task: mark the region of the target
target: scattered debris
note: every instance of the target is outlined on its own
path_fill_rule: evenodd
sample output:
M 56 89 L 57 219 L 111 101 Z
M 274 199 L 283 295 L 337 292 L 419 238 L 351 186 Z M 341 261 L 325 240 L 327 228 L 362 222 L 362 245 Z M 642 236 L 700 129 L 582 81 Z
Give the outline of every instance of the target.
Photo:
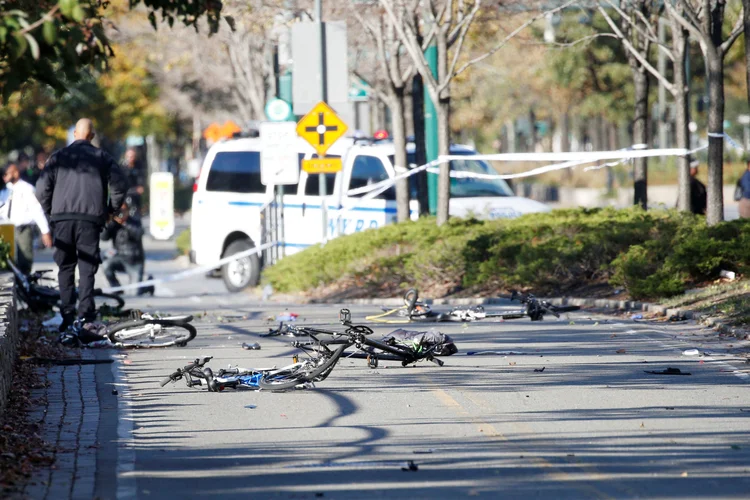
M 288 322 L 295 322 L 297 319 L 299 315 L 296 313 L 284 313 L 276 316 L 275 321 Z
M 683 314 L 671 315 L 668 321 L 673 322 L 682 322 L 687 321 L 688 318 Z
M 427 449 L 423 450 L 414 450 L 413 453 L 416 454 L 430 454 L 434 453 L 435 450 L 433 449 Z
M 116 389 L 112 389 L 111 393 L 113 394 L 111 395 L 118 395 L 118 390 Z
M 418 467 L 414 462 L 410 460 L 403 466 L 401 470 L 404 471 L 418 471 Z
M 683 351 L 682 355 L 687 356 L 699 356 L 700 354 L 700 352 L 696 349 L 690 349 Z
M 691 373 L 683 372 L 680 369 L 676 368 L 671 368 L 671 367 L 664 370 L 658 371 L 654 370 L 654 371 L 645 370 L 644 372 L 649 374 L 666 375 L 691 375 Z
M 633 320 L 641 320 L 643 319 L 643 315 L 641 314 L 634 314 L 636 315 L 632 315 L 631 318 Z
M 541 369 L 534 369 L 534 373 L 535 372 L 539 373 L 544 372 L 544 371 L 546 367 L 542 367 Z
M 246 343 L 242 343 L 242 348 L 246 350 L 261 350 L 261 348 L 260 344 L 256 342 L 257 343 L 250 344 Z
M 245 408 L 250 409 L 254 409 L 258 407 L 255 405 L 249 404 L 251 405 L 246 405 Z
M 666 410 L 673 410 L 676 408 L 674 407 L 665 407 Z
M 627 352 L 626 349 L 622 348 L 623 349 L 618 349 L 616 352 L 616 353 L 621 354 L 625 354 Z
M 736 273 L 732 271 L 721 270 L 719 274 L 720 277 L 726 279 L 730 281 L 734 281 L 736 277 Z
M 681 473 L 681 477 L 688 477 L 688 472 L 686 471 Z

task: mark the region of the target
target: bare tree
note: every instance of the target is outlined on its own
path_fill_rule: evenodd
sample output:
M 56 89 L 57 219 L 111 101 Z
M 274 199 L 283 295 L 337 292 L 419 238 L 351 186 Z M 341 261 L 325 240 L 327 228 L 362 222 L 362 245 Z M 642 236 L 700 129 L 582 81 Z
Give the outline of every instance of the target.
M 725 101 L 724 90 L 724 58 L 743 30 L 743 14 L 739 16 L 729 35 L 725 39 L 723 31 L 727 4 L 727 0 L 666 0 L 664 4 L 671 17 L 684 28 L 698 41 L 706 62 L 709 93 L 708 126 L 709 137 L 708 160 L 708 178 L 707 193 L 708 197 L 707 220 L 709 226 L 723 221 L 723 152 L 724 130 L 723 126 Z
M 571 0 L 553 9 L 529 16 L 525 22 L 474 57 L 461 62 L 465 42 L 472 26 L 479 16 L 482 0 L 424 0 L 420 2 L 405 0 L 379 0 L 394 26 L 395 31 L 418 72 L 422 77 L 428 93 L 436 108 L 438 125 L 438 155 L 449 155 L 450 143 L 449 113 L 450 109 L 450 86 L 454 78 L 475 64 L 489 57 L 507 44 L 512 38 L 539 19 L 574 4 L 580 0 Z M 438 198 L 437 222 L 440 226 L 448 220 L 450 191 L 450 175 L 449 164 L 440 164 L 438 183 Z M 433 75 L 423 51 L 433 42 L 437 47 L 437 76 Z M 533 9 L 529 1 L 515 0 L 501 4 L 513 4 L 516 8 L 521 7 L 527 11 Z M 419 8 L 410 8 L 415 3 Z
M 354 15 L 360 24 L 364 27 L 375 49 L 375 65 L 370 59 L 364 63 L 371 70 L 367 76 L 362 70 L 354 70 L 355 75 L 367 82 L 381 100 L 386 103 L 391 112 L 392 128 L 392 135 L 395 151 L 395 166 L 407 170 L 405 103 L 406 85 L 413 72 L 413 65 L 405 65 L 402 56 L 403 45 L 396 34 L 393 22 L 384 14 L 368 13 L 367 19 L 358 11 L 362 8 L 358 5 Z M 408 179 L 402 179 L 396 183 L 397 218 L 399 222 L 407 221 L 410 217 Z
M 231 91 L 243 121 L 262 120 L 264 116 L 264 109 L 267 98 L 267 80 L 274 70 L 270 56 L 271 46 L 274 42 L 271 32 L 274 18 L 279 11 L 277 6 L 266 4 L 261 0 L 233 0 L 224 3 L 224 11 L 232 16 L 234 29 L 221 30 L 219 37 L 226 53 L 233 80 Z
M 677 146 L 684 149 L 689 149 L 689 107 L 687 77 L 685 70 L 688 42 L 687 30 L 671 15 L 671 43 L 665 46 L 659 45 L 658 32 L 658 23 L 665 22 L 658 15 L 649 17 L 643 15 L 642 11 L 635 11 L 630 15 L 620 6 L 611 1 L 606 2 L 619 16 L 621 25 L 627 25 L 632 36 L 627 36 L 625 31 L 620 28 L 604 6 L 600 5 L 599 10 L 613 31 L 621 40 L 624 47 L 632 58 L 645 70 L 658 80 L 674 98 L 676 110 L 676 132 Z M 639 40 L 645 39 L 665 53 L 672 62 L 672 81 L 669 81 L 667 74 L 663 74 L 649 62 L 647 52 L 642 51 L 633 41 L 633 33 L 638 33 Z M 689 169 L 690 159 L 687 155 L 678 159 L 678 209 L 690 212 L 690 180 Z M 681 12 L 683 7 L 679 4 L 676 11 Z

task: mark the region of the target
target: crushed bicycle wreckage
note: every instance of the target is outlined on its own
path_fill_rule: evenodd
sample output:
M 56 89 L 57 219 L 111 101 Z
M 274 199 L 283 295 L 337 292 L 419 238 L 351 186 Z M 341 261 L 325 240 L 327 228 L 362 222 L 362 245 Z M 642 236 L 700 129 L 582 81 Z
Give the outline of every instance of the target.
M 503 320 L 517 319 L 528 317 L 533 321 L 541 321 L 547 313 L 559 317 L 561 313 L 570 312 L 579 310 L 580 306 L 556 306 L 531 294 L 524 294 L 514 291 L 509 298 L 512 301 L 519 301 L 522 305 L 523 309 L 494 313 L 488 313 L 481 305 L 465 307 L 454 307 L 451 311 L 441 312 L 433 311 L 429 305 L 419 299 L 417 289 L 411 288 L 404 296 L 404 306 L 390 309 L 383 306 L 383 313 L 365 317 L 368 321 L 397 324 L 402 324 L 416 322 L 468 322 L 491 318 Z

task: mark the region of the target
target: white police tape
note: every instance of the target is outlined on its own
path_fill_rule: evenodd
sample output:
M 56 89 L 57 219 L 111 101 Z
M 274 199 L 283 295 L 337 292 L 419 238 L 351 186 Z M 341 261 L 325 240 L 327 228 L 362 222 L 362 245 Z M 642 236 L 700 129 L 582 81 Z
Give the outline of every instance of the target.
M 103 288 L 101 292 L 108 293 L 136 289 L 152 285 L 156 285 L 168 282 L 177 281 L 187 278 L 194 275 L 204 274 L 225 264 L 256 254 L 279 244 L 279 242 L 271 242 L 231 255 L 211 264 L 189 269 L 172 275 L 157 279 L 153 279 L 116 287 Z
M 399 180 L 409 177 L 425 170 L 434 174 L 441 170 L 435 167 L 453 160 L 476 160 L 518 162 L 558 161 L 563 163 L 557 163 L 514 174 L 492 174 L 455 170 L 449 171 L 452 178 L 500 179 L 507 180 L 534 176 L 596 162 L 607 160 L 618 160 L 600 165 L 586 167 L 583 171 L 590 171 L 617 165 L 629 160 L 640 158 L 672 156 L 689 156 L 708 148 L 707 144 L 694 149 L 676 148 L 646 149 L 644 144 L 637 144 L 620 150 L 596 152 L 525 153 L 511 153 L 464 155 L 444 155 L 426 164 L 409 170 L 394 177 L 369 185 L 347 191 L 347 196 L 364 195 L 356 205 L 338 210 L 342 213 L 351 210 L 363 201 L 373 198 L 391 187 Z M 708 137 L 720 137 L 726 139 L 729 144 L 738 149 L 743 149 L 727 134 L 708 133 Z M 396 166 L 397 171 L 404 168 Z

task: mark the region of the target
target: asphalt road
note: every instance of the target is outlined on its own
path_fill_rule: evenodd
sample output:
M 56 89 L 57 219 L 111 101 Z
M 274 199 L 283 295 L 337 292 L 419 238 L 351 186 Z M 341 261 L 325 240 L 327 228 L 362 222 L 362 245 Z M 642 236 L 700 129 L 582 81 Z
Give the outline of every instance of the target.
M 226 294 L 220 280 L 198 277 L 158 288 L 157 298 L 128 298 L 127 307 L 197 314 L 198 337 L 185 348 L 118 352 L 115 372 L 119 389 L 118 441 L 108 444 L 117 460 L 115 498 L 449 498 L 473 496 L 492 498 L 744 498 L 750 497 L 750 387 L 743 358 L 731 354 L 740 344 L 687 325 L 664 326 L 582 312 L 536 324 L 525 320 L 438 325 L 440 330 L 452 336 L 461 352 L 445 359 L 444 368 L 426 362 L 407 369 L 386 361 L 373 371 L 360 359 L 342 360 L 329 378 L 312 389 L 283 392 L 228 391 L 215 394 L 179 383 L 160 389 L 158 381 L 196 356 L 213 355 L 210 366 L 264 367 L 289 363 L 294 352 L 287 337 L 263 338 L 256 336 L 275 323 L 265 320 L 283 312 L 297 312 L 301 323 L 335 326 L 340 305 L 303 305 L 261 301 L 251 294 Z M 182 269 L 172 258 L 173 244 L 148 242 L 148 270 L 158 277 Z M 643 371 L 671 367 L 690 372 L 690 376 L 649 375 Z M 351 307 L 355 322 L 378 310 L 377 306 Z M 695 358 L 681 354 L 692 346 L 714 354 Z M 261 351 L 243 351 L 241 343 L 258 341 Z M 517 354 L 466 355 L 472 351 L 512 351 Z M 375 325 L 376 337 L 397 326 Z M 417 464 L 417 471 L 401 470 L 409 460 Z

